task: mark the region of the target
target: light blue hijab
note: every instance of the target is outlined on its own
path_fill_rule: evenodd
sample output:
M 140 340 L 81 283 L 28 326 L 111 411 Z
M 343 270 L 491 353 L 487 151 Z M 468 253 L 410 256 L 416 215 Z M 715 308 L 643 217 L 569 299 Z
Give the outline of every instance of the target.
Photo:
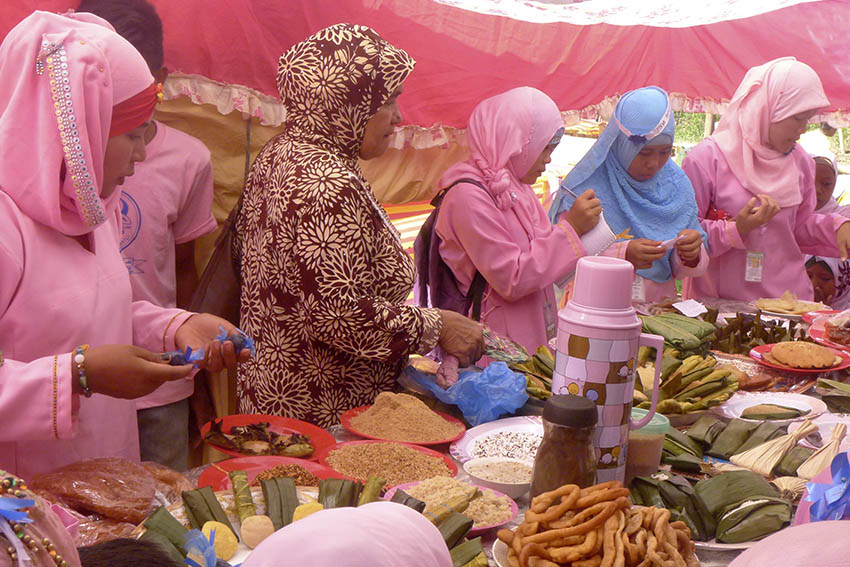
M 628 92 L 622 96 L 609 123 L 597 141 L 563 181 L 549 209 L 550 220 L 554 223 L 562 212 L 570 208 L 575 199 L 570 190 L 578 196 L 587 189 L 593 189 L 601 202 L 605 219 L 616 235 L 628 229 L 636 237 L 663 241 L 673 238 L 683 229 L 694 229 L 700 231 L 704 243 L 708 240 L 697 219 L 697 207 L 693 187 L 684 172 L 671 159 L 649 180 L 637 181 L 628 174 L 628 167 L 644 146 L 673 144 L 675 124 L 667 93 L 659 87 L 650 86 Z M 638 270 L 639 275 L 657 282 L 666 282 L 673 277 L 671 265 L 671 250 L 649 268 Z

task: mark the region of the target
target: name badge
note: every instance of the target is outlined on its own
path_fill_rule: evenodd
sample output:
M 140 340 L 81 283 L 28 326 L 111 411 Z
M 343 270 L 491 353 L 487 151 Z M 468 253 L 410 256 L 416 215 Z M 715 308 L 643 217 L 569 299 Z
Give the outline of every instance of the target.
M 632 285 L 632 295 L 631 299 L 635 302 L 642 302 L 646 301 L 646 297 L 645 282 L 644 278 L 639 275 L 635 274 L 635 278 Z
M 748 252 L 746 261 L 745 274 L 745 281 L 750 282 L 761 282 L 763 276 L 764 258 L 764 254 L 760 252 Z

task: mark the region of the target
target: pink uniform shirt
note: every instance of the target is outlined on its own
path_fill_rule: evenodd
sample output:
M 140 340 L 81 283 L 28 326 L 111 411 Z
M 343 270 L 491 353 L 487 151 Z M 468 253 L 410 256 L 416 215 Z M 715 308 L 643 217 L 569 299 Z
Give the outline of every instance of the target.
M 146 147 L 147 159 L 136 165 L 134 176 L 127 178 L 122 187 L 120 207 L 122 225 L 121 252 L 129 272 L 134 300 L 145 300 L 162 307 L 176 307 L 176 284 L 175 245 L 186 243 L 216 230 L 217 224 L 210 210 L 213 196 L 213 178 L 209 152 L 202 142 L 187 134 L 157 122 L 157 133 Z M 165 384 L 149 395 L 136 400 L 136 408 L 141 409 L 160 406 L 187 398 L 193 391 L 193 380 L 188 378 Z

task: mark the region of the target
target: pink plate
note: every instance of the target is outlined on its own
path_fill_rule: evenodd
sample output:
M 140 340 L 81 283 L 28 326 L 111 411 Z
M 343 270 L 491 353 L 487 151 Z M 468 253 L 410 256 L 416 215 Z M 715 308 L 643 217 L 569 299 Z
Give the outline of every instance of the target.
M 834 342 L 828 338 L 826 334 L 825 323 L 829 318 L 831 316 L 822 316 L 814 318 L 808 331 L 809 336 L 818 343 L 828 347 L 850 352 L 850 345 L 845 345 Z
M 331 452 L 344 446 L 380 443 L 395 443 L 406 446 L 419 452 L 440 459 L 445 463 L 453 477 L 457 476 L 458 472 L 458 467 L 448 455 L 417 445 L 402 443 L 391 441 L 365 440 L 352 441 L 336 444 L 332 446 L 326 447 L 314 454 L 318 462 L 333 469 L 333 466 L 327 462 L 327 458 Z M 368 479 L 358 479 L 364 482 Z
M 801 369 L 785 366 L 775 364 L 765 359 L 762 354 L 770 351 L 776 343 L 763 345 L 750 349 L 749 356 L 761 364 L 769 367 L 791 372 L 808 373 L 822 373 L 840 370 L 850 367 L 850 355 L 842 351 L 827 347 L 835 355 L 842 359 L 838 365 L 829 368 L 811 369 Z
M 264 422 L 270 423 L 269 429 L 274 432 L 280 434 L 298 433 L 307 436 L 314 449 L 313 454 L 302 459 L 315 460 L 318 452 L 322 449 L 336 443 L 336 441 L 330 433 L 315 425 L 300 420 L 271 415 L 253 414 L 239 414 L 221 417 L 223 432 L 229 432 L 232 427 Z M 222 452 L 235 457 L 258 456 L 240 452 L 209 443 L 213 447 Z M 212 422 L 207 422 L 201 429 L 202 440 L 210 428 Z
M 808 324 L 811 325 L 816 318 L 827 316 L 832 316 L 841 312 L 837 310 L 827 309 L 820 309 L 822 310 L 813 311 L 802 315 L 802 320 Z
M 353 418 L 370 408 L 372 406 L 361 406 L 344 412 L 340 417 L 340 422 L 344 428 L 354 434 L 367 439 L 387 441 L 396 441 L 398 440 L 385 439 L 368 435 L 356 429 L 352 422 Z M 425 442 L 407 441 L 399 441 L 401 442 L 414 444 L 422 446 L 429 446 L 450 443 L 459 439 L 465 434 L 466 428 L 462 421 L 454 417 L 444 413 L 432 410 L 447 421 L 453 423 L 458 424 L 461 428 L 457 434 L 451 437 L 442 440 Z
M 320 479 L 333 478 L 348 478 L 326 466 L 316 462 L 297 458 L 273 456 L 254 456 L 231 459 L 211 464 L 198 478 L 198 487 L 209 486 L 215 491 L 228 490 L 232 488 L 231 480 L 227 474 L 235 470 L 245 470 L 249 483 L 253 482 L 259 473 L 276 466 L 291 464 L 300 466 Z
M 489 492 L 498 496 L 503 496 L 509 500 L 511 512 L 511 516 L 502 522 L 494 524 L 471 528 L 465 537 L 475 537 L 487 531 L 504 525 L 513 520 L 518 515 L 518 507 L 515 501 L 508 496 L 498 491 L 477 485 L 473 485 L 483 491 Z M 384 500 L 390 500 L 397 490 L 406 490 L 411 487 L 416 485 L 422 481 L 418 481 L 399 485 L 388 490 L 384 496 Z

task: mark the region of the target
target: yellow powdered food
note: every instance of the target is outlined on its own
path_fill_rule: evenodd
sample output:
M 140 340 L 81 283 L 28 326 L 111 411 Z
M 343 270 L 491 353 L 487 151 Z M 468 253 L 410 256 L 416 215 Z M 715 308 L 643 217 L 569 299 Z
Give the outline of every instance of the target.
M 352 419 L 351 424 L 357 431 L 374 438 L 413 443 L 423 443 L 443 441 L 453 438 L 465 428 L 460 424 L 448 421 L 430 409 L 420 400 L 413 395 L 385 392 L 378 395 L 373 406 Z

